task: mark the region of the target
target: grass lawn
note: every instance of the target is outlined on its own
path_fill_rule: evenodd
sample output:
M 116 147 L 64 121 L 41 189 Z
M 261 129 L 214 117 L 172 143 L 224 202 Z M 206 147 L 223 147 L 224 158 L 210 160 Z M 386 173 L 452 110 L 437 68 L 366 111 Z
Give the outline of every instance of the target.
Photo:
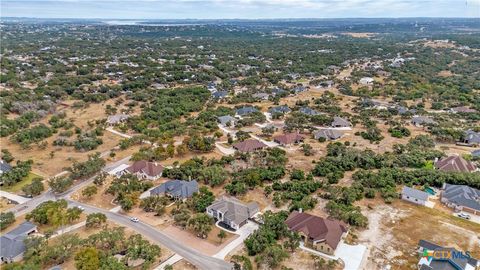
M 14 185 L 10 186 L 2 186 L 1 189 L 2 190 L 9 192 L 13 192 L 14 193 L 20 191 L 25 186 L 31 183 L 33 179 L 40 176 L 34 173 L 30 172 L 23 180 L 19 182 Z

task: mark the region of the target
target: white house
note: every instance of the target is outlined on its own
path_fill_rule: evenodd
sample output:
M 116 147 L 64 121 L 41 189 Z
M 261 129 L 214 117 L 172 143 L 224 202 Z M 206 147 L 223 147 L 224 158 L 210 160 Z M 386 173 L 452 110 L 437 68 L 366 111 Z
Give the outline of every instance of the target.
M 360 84 L 365 85 L 372 85 L 374 81 L 374 79 L 370 77 L 364 77 L 360 79 L 359 82 Z
M 434 203 L 429 201 L 430 194 L 423 191 L 412 188 L 405 186 L 404 186 L 402 190 L 402 194 L 401 195 L 403 200 L 420 205 L 421 205 L 432 208 L 434 205 Z

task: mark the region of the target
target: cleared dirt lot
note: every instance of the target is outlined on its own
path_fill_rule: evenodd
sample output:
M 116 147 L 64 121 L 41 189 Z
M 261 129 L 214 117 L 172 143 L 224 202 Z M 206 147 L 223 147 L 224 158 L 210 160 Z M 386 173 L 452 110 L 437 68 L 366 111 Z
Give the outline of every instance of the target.
M 367 269 L 380 269 L 380 267 L 390 263 L 393 269 L 413 269 L 419 258 L 416 252 L 418 241 L 424 239 L 444 246 L 451 247 L 464 251 L 470 251 L 474 257 L 480 257 L 480 225 L 453 216 L 437 209 L 432 209 L 415 205 L 399 200 L 390 205 L 386 205 L 379 199 L 377 200 L 365 200 L 360 203 L 369 220 L 369 225 L 367 229 L 358 233 L 360 243 L 366 244 L 370 248 L 370 252 L 367 264 Z M 366 206 L 370 204 L 370 209 Z

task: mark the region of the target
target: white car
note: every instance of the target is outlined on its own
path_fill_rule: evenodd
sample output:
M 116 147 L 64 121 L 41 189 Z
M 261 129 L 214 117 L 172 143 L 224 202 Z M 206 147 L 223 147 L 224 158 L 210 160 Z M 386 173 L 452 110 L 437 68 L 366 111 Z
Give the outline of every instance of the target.
M 460 213 L 459 212 L 458 217 L 463 218 L 469 220 L 471 218 L 470 215 L 464 213 Z
M 139 222 L 139 219 L 135 217 L 131 217 L 130 219 L 131 221 L 136 223 Z
M 75 206 L 82 211 L 83 211 L 86 209 L 82 206 Z

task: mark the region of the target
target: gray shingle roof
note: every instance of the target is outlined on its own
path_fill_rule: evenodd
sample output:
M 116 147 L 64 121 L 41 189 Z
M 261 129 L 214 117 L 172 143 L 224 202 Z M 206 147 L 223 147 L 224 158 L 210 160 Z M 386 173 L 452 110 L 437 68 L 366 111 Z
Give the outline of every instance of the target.
M 314 138 L 315 139 L 323 138 L 333 140 L 340 138 L 343 136 L 343 132 L 340 131 L 335 129 L 320 129 L 322 130 L 317 130 L 313 132 Z
M 460 257 L 458 258 L 453 258 L 438 260 L 433 259 L 430 264 L 430 269 L 439 270 L 450 270 L 466 269 L 467 263 L 474 267 L 476 267 L 478 260 L 472 257 L 470 258 L 464 258 Z M 421 239 L 418 244 L 421 248 L 432 251 L 438 250 L 453 251 L 457 251 L 456 249 L 447 247 L 443 247 L 428 241 Z
M 414 116 L 412 119 L 412 123 L 416 125 L 436 124 L 436 122 L 432 119 L 430 117 L 424 116 Z
M 287 113 L 291 111 L 289 107 L 285 105 L 280 106 L 274 107 L 273 107 L 269 109 L 269 113 L 280 113 L 282 114 Z
M 241 115 L 239 116 L 247 115 L 251 113 L 259 111 L 257 109 L 251 106 L 245 106 L 236 110 L 236 114 Z
M 218 117 L 218 121 L 223 125 L 225 125 L 230 122 L 236 122 L 237 119 L 229 115 L 224 115 L 226 116 L 222 116 Z
M 423 191 L 422 191 L 412 188 L 405 186 L 404 186 L 402 190 L 402 195 L 406 195 L 406 196 L 417 199 L 423 201 L 427 201 L 429 196 L 429 194 Z
M 314 115 L 318 115 L 319 113 L 319 112 L 309 107 L 302 107 L 299 111 L 304 114 L 312 116 Z
M 29 222 L 24 222 L 17 227 L 11 231 L 0 237 L 0 257 L 8 258 L 12 259 L 25 252 L 26 248 L 24 242 L 24 240 L 31 231 L 36 229 L 35 225 Z
M 112 124 L 116 124 L 121 122 L 124 121 L 129 118 L 129 115 L 123 114 L 116 114 L 118 115 L 114 115 L 108 116 L 107 121 L 107 123 Z
M 11 170 L 13 168 L 10 165 L 2 160 L 0 160 L 0 173 L 7 172 Z
M 223 197 L 219 200 L 214 202 L 212 205 L 208 206 L 208 209 L 212 209 L 223 213 L 225 218 L 231 221 L 234 221 L 236 225 L 240 224 L 257 213 L 259 210 L 258 204 L 255 202 L 245 204 L 238 200 L 234 198 L 227 197 Z
M 343 118 L 339 117 L 334 117 L 331 126 L 336 127 L 350 127 L 351 125 L 351 123 L 347 120 Z
M 198 192 L 198 182 L 194 180 L 193 181 L 175 180 L 171 180 L 155 188 L 150 191 L 150 195 L 163 195 L 167 194 L 171 196 L 178 197 L 184 199 L 191 197 L 193 193 Z
M 464 206 L 480 211 L 480 190 L 464 185 L 454 185 L 446 184 L 445 189 L 441 197 L 446 199 L 450 202 L 454 203 L 458 205 Z
M 471 130 L 466 130 L 464 134 L 465 140 L 468 143 L 476 143 L 476 144 L 480 143 L 480 132 L 476 132 Z

